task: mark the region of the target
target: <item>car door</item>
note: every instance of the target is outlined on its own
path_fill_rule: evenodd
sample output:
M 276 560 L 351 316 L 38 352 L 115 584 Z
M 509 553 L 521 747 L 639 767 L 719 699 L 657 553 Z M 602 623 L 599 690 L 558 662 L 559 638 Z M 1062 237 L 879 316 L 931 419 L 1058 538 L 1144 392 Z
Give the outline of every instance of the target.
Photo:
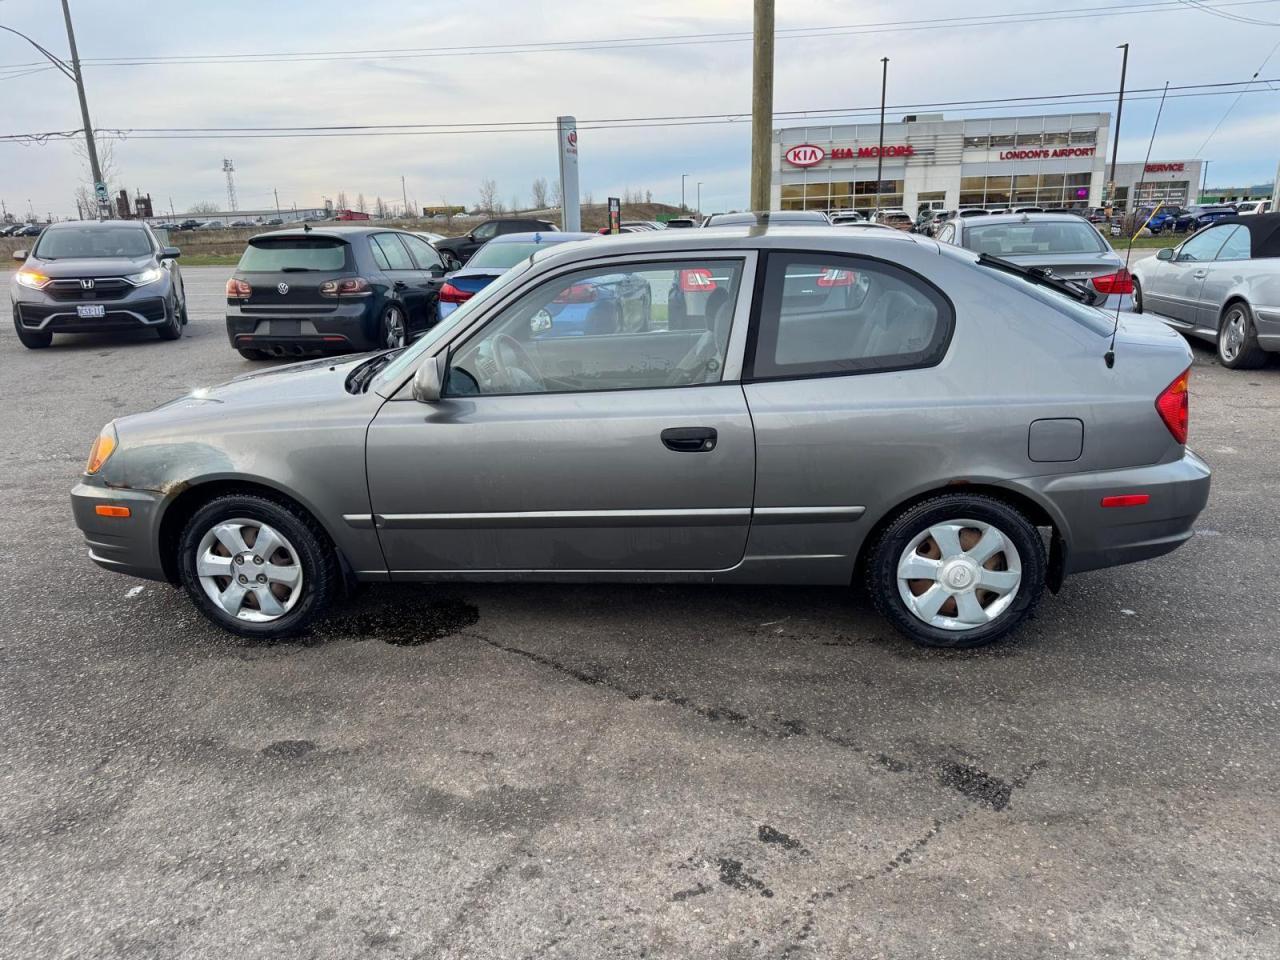
M 1206 274 L 1197 297 L 1196 312 L 1193 322 L 1197 328 L 1216 334 L 1223 304 L 1228 294 L 1242 279 L 1251 251 L 1250 231 L 1244 225 L 1225 225 L 1214 229 L 1225 234 L 1225 239 L 1212 261 L 1203 266 Z
M 460 258 L 464 265 L 478 249 L 499 233 L 499 221 L 488 221 L 480 225 L 466 237 L 460 248 Z
M 611 260 L 543 275 L 514 288 L 450 343 L 448 376 L 441 400 L 426 404 L 396 395 L 373 419 L 366 444 L 371 507 L 387 562 L 396 579 L 428 579 L 443 572 L 520 571 L 661 575 L 661 571 L 711 571 L 732 568 L 742 559 L 750 522 L 755 459 L 754 432 L 738 377 L 755 253 L 698 253 Z M 650 330 L 582 333 L 578 314 L 589 307 L 596 280 L 629 273 L 647 282 L 656 320 Z M 696 327 L 669 329 L 665 318 L 667 290 L 688 269 L 723 277 L 725 293 Z M 573 335 L 557 335 L 557 321 L 567 324 Z
M 1194 325 L 1199 311 L 1200 292 L 1208 272 L 1207 265 L 1213 260 L 1226 237 L 1227 227 L 1212 227 L 1194 235 L 1178 247 L 1172 260 L 1160 262 L 1164 268 L 1153 272 L 1152 290 L 1143 289 L 1143 294 L 1156 312 L 1187 324 Z
M 440 320 L 439 303 L 439 291 L 444 283 L 445 268 L 439 253 L 426 241 L 414 235 L 405 233 L 399 236 L 408 248 L 418 270 L 415 282 L 423 292 L 424 298 L 421 326 L 414 329 L 426 329 L 436 324 Z
M 429 291 L 422 286 L 426 274 L 418 269 L 400 235 L 391 231 L 370 235 L 370 243 L 381 255 L 381 259 L 374 257 L 384 269 L 392 287 L 394 297 L 405 307 L 407 330 L 423 330 L 434 323 L 434 319 L 428 322 Z

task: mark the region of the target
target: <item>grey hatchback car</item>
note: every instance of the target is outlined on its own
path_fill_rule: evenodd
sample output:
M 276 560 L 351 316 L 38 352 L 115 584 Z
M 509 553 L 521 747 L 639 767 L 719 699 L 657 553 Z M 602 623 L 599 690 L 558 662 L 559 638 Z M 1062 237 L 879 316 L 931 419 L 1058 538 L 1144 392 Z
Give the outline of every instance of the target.
M 519 263 L 408 348 L 256 372 L 105 426 L 71 502 L 95 563 L 130 575 L 181 583 L 204 615 L 237 634 L 271 638 L 301 632 L 345 586 L 359 581 L 542 580 L 866 585 L 877 608 L 902 632 L 924 644 L 963 648 L 995 640 L 1020 624 L 1065 575 L 1162 555 L 1186 541 L 1208 495 L 1210 471 L 1186 446 L 1190 352 L 1182 338 L 1159 322 L 1131 315 L 1121 322 L 1108 360 L 1113 319 L 1069 296 L 1075 288 L 933 241 L 897 232 L 760 227 L 622 235 L 549 249 Z M 588 295 L 597 279 L 623 273 L 649 284 L 652 320 L 646 329 L 557 335 L 558 306 Z M 705 293 L 688 299 L 682 324 L 666 323 L 668 300 L 677 291 Z

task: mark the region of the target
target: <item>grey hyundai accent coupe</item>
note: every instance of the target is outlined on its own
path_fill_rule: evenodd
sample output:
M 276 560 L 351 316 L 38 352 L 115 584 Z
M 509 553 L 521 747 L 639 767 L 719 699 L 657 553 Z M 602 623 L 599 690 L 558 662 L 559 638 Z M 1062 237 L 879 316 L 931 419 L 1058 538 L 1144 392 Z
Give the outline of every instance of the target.
M 260 371 L 105 426 L 71 502 L 95 563 L 130 575 L 182 583 L 203 614 L 234 633 L 271 639 L 302 631 L 344 587 L 358 581 L 543 580 L 865 585 L 881 614 L 918 643 L 973 647 L 1012 631 L 1067 574 L 1159 556 L 1184 543 L 1208 496 L 1210 469 L 1187 448 L 1189 348 L 1173 330 L 1144 316 L 1115 319 L 1084 304 L 1078 287 L 1010 263 L 905 234 L 760 227 L 635 234 L 552 248 L 518 264 L 406 349 Z M 558 319 L 621 273 L 649 284 L 648 317 L 617 331 L 556 330 Z

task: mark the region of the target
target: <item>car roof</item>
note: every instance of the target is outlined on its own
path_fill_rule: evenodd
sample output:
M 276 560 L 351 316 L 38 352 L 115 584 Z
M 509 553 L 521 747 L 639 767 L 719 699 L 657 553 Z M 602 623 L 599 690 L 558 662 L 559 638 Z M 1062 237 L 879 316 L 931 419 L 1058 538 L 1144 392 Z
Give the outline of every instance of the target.
M 714 226 L 718 227 L 727 225 L 752 224 L 763 222 L 803 224 L 830 223 L 826 214 L 820 211 L 806 210 L 802 211 L 771 211 L 758 213 L 746 212 L 720 213 L 708 215 L 702 226 Z
M 554 231 L 534 231 L 527 232 L 503 234 L 495 237 L 488 241 L 488 244 L 497 244 L 518 242 L 561 243 L 575 240 L 593 238 L 599 235 L 594 233 Z
M 1081 217 L 1070 213 L 1024 213 L 992 214 L 981 218 L 981 223 L 974 225 L 984 227 L 992 225 L 1030 223 L 1081 223 L 1086 222 Z
M 398 233 L 412 233 L 399 228 L 382 226 L 327 226 L 322 228 L 304 229 L 300 227 L 281 230 L 276 230 L 254 235 L 250 241 L 262 238 L 326 237 L 336 239 L 347 239 L 351 237 L 385 232 Z
M 72 220 L 46 224 L 44 229 L 51 229 L 113 227 L 129 226 L 142 227 L 146 225 L 138 221 L 132 220 L 108 219 L 110 220 Z

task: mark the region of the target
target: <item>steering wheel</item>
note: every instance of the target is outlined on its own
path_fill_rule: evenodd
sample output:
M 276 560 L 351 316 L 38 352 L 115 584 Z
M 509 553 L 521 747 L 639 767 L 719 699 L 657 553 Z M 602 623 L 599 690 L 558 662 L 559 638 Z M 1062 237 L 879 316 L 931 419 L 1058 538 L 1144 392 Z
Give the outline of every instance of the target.
M 521 343 L 509 335 L 501 334 L 493 339 L 493 359 L 508 389 L 519 391 L 529 385 L 522 381 L 533 381 L 538 391 L 545 391 L 545 383 L 538 368 L 527 351 Z M 504 348 L 509 348 L 516 359 L 511 363 L 504 355 Z

